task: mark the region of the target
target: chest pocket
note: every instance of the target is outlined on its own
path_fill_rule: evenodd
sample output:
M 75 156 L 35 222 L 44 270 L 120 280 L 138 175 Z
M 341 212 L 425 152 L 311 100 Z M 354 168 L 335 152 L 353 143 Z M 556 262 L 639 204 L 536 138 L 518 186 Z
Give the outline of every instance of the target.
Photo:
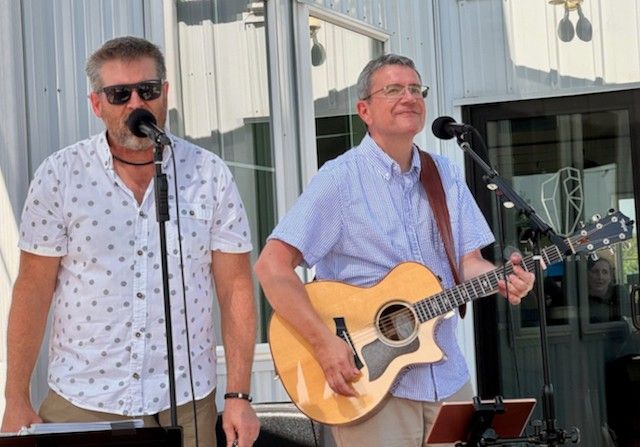
M 213 209 L 211 205 L 204 203 L 186 202 L 181 200 L 179 213 L 180 221 L 180 228 L 178 231 L 178 222 L 175 210 L 170 211 L 170 221 L 166 223 L 167 245 L 167 251 L 170 256 L 179 257 L 179 239 L 181 238 L 184 261 L 208 262 L 210 259 L 210 247 L 211 239 L 210 230 L 212 222 L 213 213 Z

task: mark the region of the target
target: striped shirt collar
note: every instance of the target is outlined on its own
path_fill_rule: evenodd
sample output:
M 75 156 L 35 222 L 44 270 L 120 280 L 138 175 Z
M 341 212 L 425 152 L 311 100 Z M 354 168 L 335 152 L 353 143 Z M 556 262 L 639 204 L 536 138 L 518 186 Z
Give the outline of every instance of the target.
M 412 154 L 411 167 L 407 173 L 402 173 L 399 164 L 384 151 L 375 141 L 371 136 L 367 133 L 361 142 L 359 148 L 362 153 L 373 165 L 376 169 L 386 180 L 390 180 L 393 175 L 402 175 L 406 174 L 410 175 L 413 180 L 418 180 L 421 167 L 420 163 L 420 159 L 417 146 L 414 144 L 412 148 Z

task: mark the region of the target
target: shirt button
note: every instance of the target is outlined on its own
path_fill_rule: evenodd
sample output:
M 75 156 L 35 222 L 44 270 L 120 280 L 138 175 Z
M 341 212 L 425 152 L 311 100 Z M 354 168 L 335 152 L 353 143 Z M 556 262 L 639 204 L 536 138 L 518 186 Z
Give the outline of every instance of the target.
M 139 374 L 137 373 L 133 373 L 133 375 L 132 375 L 135 380 L 136 378 L 136 380 L 140 378 Z
M 141 333 L 140 332 L 137 332 L 136 331 L 135 336 L 139 338 L 141 335 Z
M 147 217 L 146 212 L 145 214 L 142 210 L 141 212 L 140 210 L 139 215 L 141 218 L 145 218 Z
M 195 211 L 191 210 L 190 209 L 189 213 L 192 217 L 193 216 L 195 215 Z
M 139 292 L 135 295 L 139 298 L 141 298 L 141 299 L 145 297 L 144 293 L 140 292 Z
M 138 250 L 137 253 L 138 255 L 142 256 L 144 254 L 142 250 Z

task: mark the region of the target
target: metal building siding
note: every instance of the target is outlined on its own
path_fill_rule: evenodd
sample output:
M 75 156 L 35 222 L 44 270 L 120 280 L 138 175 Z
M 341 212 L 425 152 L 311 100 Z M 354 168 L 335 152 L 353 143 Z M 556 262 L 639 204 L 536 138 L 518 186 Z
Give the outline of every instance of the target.
M 443 18 L 442 28 L 451 34 L 455 29 L 459 34 L 459 51 L 449 59 L 448 72 L 462 72 L 462 80 L 444 76 L 445 91 L 455 93 L 446 103 L 489 102 L 506 99 L 518 99 L 581 92 L 609 90 L 640 82 L 640 10 L 635 0 L 622 0 L 615 2 L 604 0 L 591 0 L 582 4 L 583 14 L 592 24 L 592 40 L 584 42 L 576 35 L 568 42 L 562 42 L 558 36 L 558 26 L 565 13 L 564 9 L 544 1 L 518 0 L 459 0 L 436 2 Z M 575 30 L 578 18 L 578 11 L 571 11 L 568 18 Z
M 2 117 L 0 121 L 0 331 L 4 331 L 7 318 L 12 285 L 18 271 L 17 228 L 17 221 L 28 186 L 28 173 L 27 135 L 25 130 L 26 114 L 24 101 L 19 92 L 24 91 L 24 74 L 23 65 L 18 62 L 22 60 L 22 34 L 21 23 L 14 18 L 20 14 L 20 5 L 12 0 L 0 0 L 0 8 L 7 14 L 0 14 L 0 38 L 3 43 L 0 47 L 0 107 Z M 0 343 L 0 381 L 4 382 L 4 365 L 6 361 L 6 342 Z M 0 407 L 3 406 L 4 397 L 0 395 Z

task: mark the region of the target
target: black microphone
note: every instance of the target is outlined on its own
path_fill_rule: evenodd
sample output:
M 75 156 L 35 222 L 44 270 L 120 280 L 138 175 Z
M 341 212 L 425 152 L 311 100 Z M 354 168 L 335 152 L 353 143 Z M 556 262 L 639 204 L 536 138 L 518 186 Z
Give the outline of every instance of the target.
M 129 130 L 136 136 L 142 138 L 146 137 L 150 139 L 156 144 L 167 145 L 171 144 L 170 139 L 166 136 L 165 132 L 156 125 L 156 120 L 152 113 L 145 109 L 139 108 L 133 111 L 129 116 L 126 123 Z
M 447 140 L 469 132 L 473 130 L 473 126 L 466 124 L 456 123 L 454 119 L 448 116 L 441 116 L 434 121 L 432 125 L 432 132 L 437 138 Z

